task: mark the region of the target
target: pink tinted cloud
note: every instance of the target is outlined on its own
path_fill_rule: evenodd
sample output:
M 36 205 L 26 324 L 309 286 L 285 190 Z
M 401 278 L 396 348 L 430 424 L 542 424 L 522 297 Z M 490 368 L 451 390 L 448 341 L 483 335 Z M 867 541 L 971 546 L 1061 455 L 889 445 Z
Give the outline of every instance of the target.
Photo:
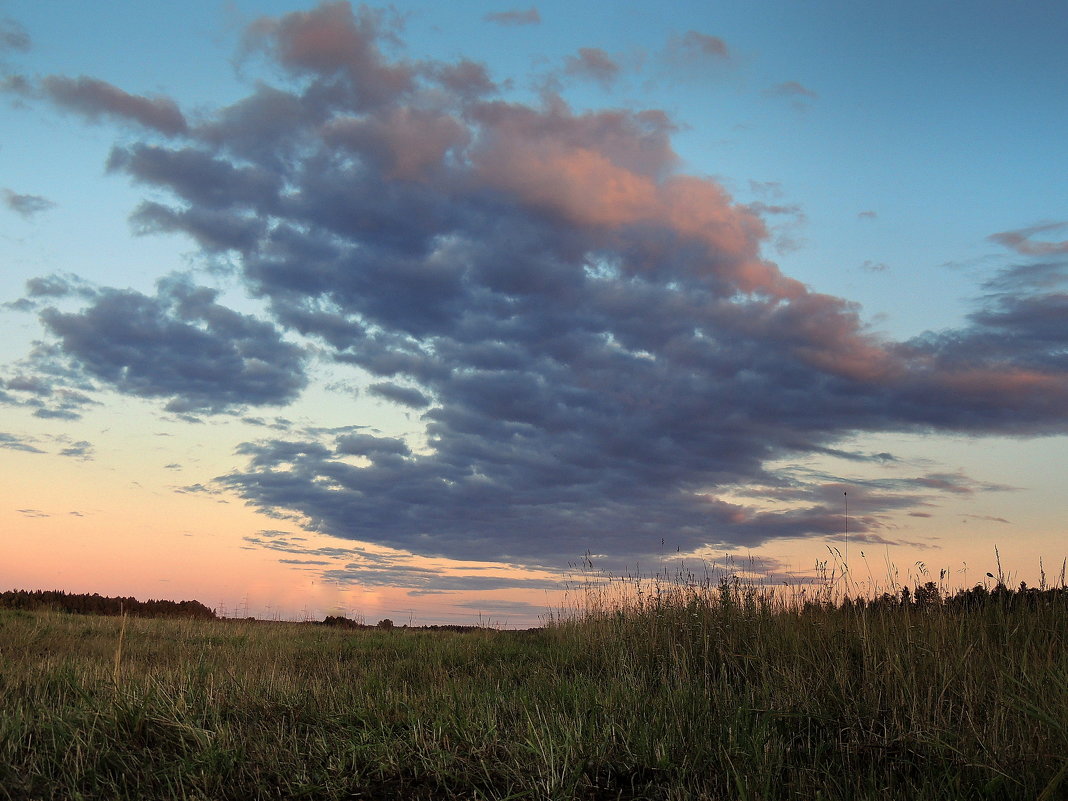
M 569 57 L 566 62 L 564 70 L 567 75 L 589 79 L 596 81 L 608 89 L 617 79 L 621 70 L 620 65 L 614 60 L 601 48 L 580 48 L 577 55 Z
M 435 65 L 431 72 L 433 76 L 441 85 L 465 99 L 472 99 L 498 92 L 498 85 L 491 79 L 486 65 L 465 59 L 453 64 Z
M 309 11 L 289 13 L 279 19 L 263 18 L 250 25 L 246 38 L 246 49 L 266 48 L 271 51 L 280 64 L 295 72 L 308 72 L 325 75 L 341 72 L 348 75 L 365 105 L 375 105 L 413 89 L 414 71 L 405 64 L 386 62 L 378 48 L 377 41 L 383 38 L 383 15 L 363 6 L 354 13 L 349 1 L 321 5 Z
M 760 217 L 734 202 L 722 187 L 709 179 L 670 173 L 676 159 L 663 129 L 651 128 L 633 116 L 614 112 L 574 115 L 560 103 L 542 113 L 527 108 L 497 103 L 483 107 L 478 115 L 484 129 L 471 161 L 479 181 L 508 192 L 527 204 L 549 211 L 577 226 L 613 229 L 652 224 L 703 246 L 710 252 L 703 269 L 735 284 L 742 292 L 760 291 L 787 298 L 804 294 L 800 283 L 784 277 L 776 266 L 759 258 L 759 247 L 768 234 Z
M 170 136 L 186 133 L 187 124 L 183 115 L 173 100 L 165 97 L 148 97 L 130 94 L 104 81 L 84 76 L 74 79 L 61 76 L 48 76 L 42 80 L 42 86 L 47 96 L 59 106 L 82 114 L 91 119 L 108 116 L 136 122 Z
M 991 235 L 989 239 L 1010 249 L 1022 255 L 1035 256 L 1043 256 L 1068 253 L 1068 240 L 1056 242 L 1036 240 L 1036 235 L 1068 228 L 1068 220 L 1058 222 L 1046 223 L 1021 229 L 1002 232 Z
M 344 146 L 378 159 L 385 173 L 391 178 L 413 180 L 425 178 L 442 166 L 446 153 L 452 149 L 462 148 L 468 142 L 468 129 L 448 114 L 406 106 L 389 110 L 388 114 L 375 117 L 342 119 L 330 123 L 323 134 L 327 142 Z
M 1053 406 L 1060 406 L 1068 395 L 1068 380 L 1064 376 L 1005 364 L 999 366 L 966 368 L 957 370 L 947 369 L 938 376 L 938 382 L 948 390 L 977 401 L 986 401 L 1000 405 L 1011 405 L 1022 409 L 1030 406 L 1049 404 Z

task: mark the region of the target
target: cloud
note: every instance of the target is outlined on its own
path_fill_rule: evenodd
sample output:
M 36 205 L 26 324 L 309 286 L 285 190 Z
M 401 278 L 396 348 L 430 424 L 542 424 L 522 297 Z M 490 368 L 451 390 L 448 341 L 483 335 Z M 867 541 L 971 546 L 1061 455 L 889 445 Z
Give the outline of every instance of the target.
M 1038 296 L 1068 285 L 1068 261 L 1047 261 L 1043 259 L 1011 265 L 999 270 L 983 283 L 983 289 L 991 292 L 986 301 L 998 300 L 1007 295 L 1023 296 L 1022 295 Z
M 19 194 L 5 188 L 3 192 L 4 204 L 11 210 L 27 219 L 55 207 L 55 203 L 41 196 L 26 194 Z
M 294 399 L 306 383 L 302 349 L 283 340 L 274 326 L 217 304 L 215 291 L 179 279 L 161 280 L 155 298 L 130 290 L 105 289 L 82 311 L 67 314 L 49 306 L 40 313 L 45 327 L 57 340 L 73 369 L 120 392 L 147 398 L 168 398 L 168 411 L 216 413 L 247 406 L 284 404 Z
M 1032 256 L 1046 256 L 1064 254 L 1068 254 L 1068 240 L 1056 241 L 1044 241 L 1036 238 L 1037 235 L 1068 229 L 1068 221 L 1061 221 L 1035 225 L 1027 228 L 1002 232 L 991 235 L 989 239 L 1010 249 L 1021 255 Z
M 684 34 L 674 36 L 669 40 L 663 57 L 670 63 L 677 66 L 693 66 L 697 64 L 703 64 L 713 61 L 728 61 L 731 56 L 729 49 L 725 41 L 718 37 L 702 33 L 691 29 Z
M 31 444 L 32 439 L 28 437 L 15 435 L 8 433 L 0 432 L 0 448 L 15 450 L 32 453 L 44 453 L 44 451 Z
M 93 121 L 106 117 L 135 122 L 169 136 L 174 136 L 187 132 L 186 120 L 174 101 L 165 97 L 148 97 L 130 94 L 104 81 L 84 76 L 75 79 L 54 75 L 44 78 L 41 82 L 41 87 L 45 95 L 57 105 L 67 110 L 76 112 Z
M 351 564 L 343 567 L 324 570 L 321 574 L 323 580 L 343 586 L 382 587 L 397 587 L 424 592 L 461 591 L 490 591 L 510 589 L 558 590 L 565 586 L 561 580 L 518 576 L 505 576 L 454 574 L 435 569 L 405 565 L 376 566 L 372 565 Z
M 981 520 L 1006 524 L 1012 524 L 1007 519 L 995 516 L 966 514 L 962 516 L 963 518 Z
M 93 456 L 93 447 L 90 442 L 82 440 L 70 444 L 59 452 L 60 455 L 86 461 L 92 460 Z
M 418 409 L 424 408 L 430 405 L 430 400 L 423 393 L 416 389 L 397 385 L 389 382 L 382 382 L 369 385 L 368 390 L 373 394 L 407 407 Z
M 621 69 L 618 63 L 614 60 L 601 48 L 580 48 L 577 55 L 568 57 L 565 63 L 564 72 L 568 75 L 596 81 L 607 89 L 613 85 L 618 77 Z
M 796 81 L 787 81 L 768 88 L 763 91 L 764 96 L 772 98 L 782 98 L 789 99 L 795 110 L 804 111 L 808 108 L 807 102 L 818 98 L 818 94 L 814 91 Z
M 289 430 L 239 446 L 240 465 L 213 482 L 268 515 L 329 535 L 428 556 L 559 568 L 586 550 L 632 563 L 656 552 L 665 536 L 684 552 L 754 546 L 780 538 L 840 536 L 843 520 L 833 480 L 789 473 L 783 460 L 833 454 L 859 433 L 935 431 L 1020 436 L 1068 432 L 1067 307 L 1049 271 L 1005 271 L 1001 285 L 1030 285 L 1024 294 L 988 287 L 962 327 L 895 342 L 871 331 L 847 299 L 812 292 L 767 258 L 773 218 L 790 205 L 741 205 L 715 179 L 685 174 L 671 143 L 676 126 L 662 110 L 574 109 L 549 91 L 532 104 L 499 98 L 485 72 L 469 64 L 392 60 L 384 54 L 399 34 L 381 15 L 336 3 L 254 23 L 245 54 L 260 54 L 278 82 L 220 109 L 203 109 L 184 137 L 164 144 L 130 138 L 109 159 L 109 168 L 147 187 L 152 197 L 133 214 L 138 231 L 187 233 L 210 257 L 224 248 L 246 290 L 264 303 L 269 322 L 222 308 L 211 290 L 168 279 L 153 294 L 102 289 L 76 313 L 45 309 L 41 318 L 54 340 L 52 362 L 88 382 L 140 397 L 164 399 L 175 413 L 214 413 L 288 402 L 305 386 L 304 355 L 313 348 L 335 371 L 357 366 L 373 394 L 421 410 L 419 446 L 362 430 Z M 851 522 L 851 536 L 889 542 L 888 514 L 920 508 L 960 488 L 991 489 L 936 475 L 864 488 L 868 511 Z M 401 582 L 424 590 L 483 584 L 408 569 L 403 575 L 353 560 L 336 580 Z M 799 84 L 781 84 L 773 95 L 814 97 Z M 710 41 L 690 37 L 705 58 L 725 58 Z
M 89 284 L 78 276 L 71 274 L 53 274 L 31 278 L 26 283 L 26 290 L 28 298 L 36 300 L 42 298 L 59 298 L 77 295 L 87 299 L 96 296 L 96 290 Z
M 935 489 L 941 491 L 955 494 L 972 495 L 979 491 L 987 492 L 994 491 L 1009 491 L 1015 488 L 1004 485 L 998 485 L 975 481 L 961 473 L 947 474 L 943 472 L 909 480 L 912 483 L 919 487 Z
M 661 50 L 653 55 L 652 64 L 653 68 L 652 82 L 676 82 L 681 80 L 706 82 L 710 79 L 725 76 L 734 59 L 730 48 L 722 38 L 690 29 L 684 33 L 672 35 Z
M 889 266 L 882 262 L 877 262 L 870 260 L 865 260 L 860 266 L 863 271 L 874 273 L 881 273 L 889 270 Z
M 814 98 L 818 97 L 817 93 L 809 89 L 796 81 L 790 81 L 781 83 L 764 90 L 765 95 L 771 97 L 779 97 L 796 98 L 803 97 Z
M 381 54 L 377 43 L 391 31 L 392 23 L 385 13 L 362 6 L 354 12 L 348 2 L 323 3 L 310 11 L 290 13 L 278 19 L 263 16 L 248 29 L 246 40 L 246 50 L 260 50 L 294 75 L 311 75 L 326 78 L 342 77 L 347 79 L 351 93 L 347 99 L 350 103 L 356 100 L 361 108 L 377 106 L 410 89 L 414 81 L 413 68 L 406 64 L 386 62 Z
M 15 20 L 6 18 L 0 20 L 0 54 L 6 50 L 21 51 L 28 51 L 31 46 L 31 39 L 22 26 Z
M 288 559 L 285 558 L 277 560 L 283 564 L 317 566 L 323 566 L 331 564 L 331 562 L 324 560 Z
M 35 418 L 71 420 L 79 419 L 84 411 L 90 407 L 100 404 L 85 393 L 95 388 L 66 363 L 55 346 L 37 343 L 27 359 L 14 365 L 8 377 L 0 377 L 0 404 L 31 409 Z
M 504 26 L 522 26 L 540 24 L 541 18 L 537 8 L 533 6 L 526 10 L 513 10 L 487 13 L 483 18 L 485 21 Z

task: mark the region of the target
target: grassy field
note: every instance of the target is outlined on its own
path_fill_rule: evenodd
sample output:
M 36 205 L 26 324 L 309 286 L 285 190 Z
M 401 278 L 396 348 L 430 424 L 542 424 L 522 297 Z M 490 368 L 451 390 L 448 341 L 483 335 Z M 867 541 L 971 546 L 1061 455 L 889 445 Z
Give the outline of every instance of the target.
M 351 631 L 312 624 L 126 619 L 18 611 L 0 611 L 0 799 L 619 799 L 1062 799 L 1068 797 L 1068 592 L 994 592 L 966 605 L 888 596 L 877 604 L 781 603 L 751 587 L 658 583 L 613 593 L 598 585 L 579 609 L 560 615 L 541 631 L 436 632 L 413 629 Z

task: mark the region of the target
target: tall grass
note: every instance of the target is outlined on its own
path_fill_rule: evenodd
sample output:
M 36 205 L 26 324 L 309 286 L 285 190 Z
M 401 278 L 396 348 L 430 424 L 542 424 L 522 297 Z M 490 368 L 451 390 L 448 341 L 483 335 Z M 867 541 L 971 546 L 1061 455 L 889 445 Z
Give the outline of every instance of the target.
M 818 592 L 792 597 L 738 581 L 676 576 L 587 581 L 571 608 L 556 613 L 541 632 L 431 632 L 415 630 L 347 630 L 303 624 L 98 618 L 23 612 L 0 613 L 0 799 L 528 798 L 533 799 L 1052 799 L 1068 797 L 1068 590 L 1026 596 L 995 587 L 982 602 L 956 606 L 930 598 L 857 603 Z
M 850 597 L 833 571 L 824 583 L 787 592 L 722 576 L 718 582 L 689 575 L 588 581 L 585 586 L 586 603 L 557 617 L 559 629 L 584 642 L 602 663 L 612 665 L 619 680 L 648 693 L 647 732 L 676 767 L 689 762 L 718 768 L 719 776 L 687 777 L 712 797 L 767 798 L 1068 798 L 1068 650 L 1068 588 L 1011 591 L 999 582 L 991 592 L 979 587 L 944 598 L 935 582 L 863 599 Z

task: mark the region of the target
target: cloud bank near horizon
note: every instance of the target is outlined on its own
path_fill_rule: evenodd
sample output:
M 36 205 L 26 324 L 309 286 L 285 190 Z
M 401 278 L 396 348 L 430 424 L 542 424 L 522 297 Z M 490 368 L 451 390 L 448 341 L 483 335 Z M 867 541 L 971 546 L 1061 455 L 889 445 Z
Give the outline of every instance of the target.
M 144 134 L 116 145 L 106 166 L 153 193 L 131 216 L 136 232 L 186 233 L 209 258 L 226 255 L 250 293 L 267 304 L 269 322 L 221 306 L 215 292 L 185 279 L 163 279 L 156 296 L 110 288 L 78 292 L 66 278 L 28 288 L 52 344 L 36 364 L 49 367 L 51 380 L 163 400 L 171 412 L 211 415 L 290 403 L 307 384 L 310 354 L 363 371 L 371 393 L 421 415 L 428 447 L 368 434 L 298 431 L 240 446 L 245 465 L 217 480 L 255 507 L 331 535 L 432 556 L 558 566 L 587 550 L 629 560 L 655 551 L 667 531 L 679 548 L 757 546 L 775 538 L 834 535 L 842 530 L 834 480 L 803 480 L 770 466 L 779 459 L 827 452 L 863 432 L 947 432 L 1028 437 L 1068 431 L 1068 302 L 1062 288 L 1068 274 L 1064 243 L 1038 240 L 1063 223 L 994 235 L 1018 259 L 986 285 L 966 326 L 895 343 L 869 331 L 854 303 L 808 289 L 762 255 L 770 236 L 759 206 L 742 206 L 711 178 L 684 174 L 671 142 L 677 125 L 664 111 L 617 108 L 578 112 L 548 88 L 536 104 L 507 100 L 481 64 L 389 59 L 382 40 L 397 35 L 376 11 L 337 2 L 251 24 L 242 52 L 264 72 L 247 96 L 229 106 L 188 116 L 172 98 L 139 96 L 92 78 L 48 76 L 21 92 L 92 120 L 119 120 Z M 968 482 L 937 475 L 869 490 L 871 516 L 857 521 L 855 535 L 885 542 L 881 513 L 927 505 L 934 492 L 959 492 Z M 604 52 L 589 48 L 568 65 L 573 77 L 611 82 L 618 67 Z M 728 59 L 727 42 L 691 32 L 674 44 L 707 58 Z M 779 512 L 727 496 L 745 484 L 785 504 Z M 499 24 L 537 23 L 536 11 L 490 19 Z M 801 84 L 783 83 L 776 95 L 813 97 Z M 55 298 L 85 300 L 77 311 L 58 311 Z

